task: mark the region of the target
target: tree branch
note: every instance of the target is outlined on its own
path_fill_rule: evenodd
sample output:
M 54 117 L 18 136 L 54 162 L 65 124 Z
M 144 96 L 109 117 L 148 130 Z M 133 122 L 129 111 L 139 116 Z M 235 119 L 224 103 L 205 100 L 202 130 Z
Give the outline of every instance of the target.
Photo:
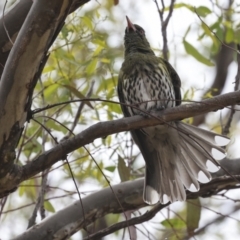
M 231 105 L 238 104 L 240 101 L 240 91 L 238 91 L 207 99 L 198 103 L 182 105 L 174 108 L 169 108 L 165 110 L 157 112 L 151 114 L 152 118 L 146 118 L 138 116 L 116 120 L 97 123 L 71 138 L 63 142 L 44 153 L 31 162 L 22 167 L 15 165 L 8 174 L 4 181 L 0 181 L 0 197 L 6 196 L 10 190 L 15 189 L 17 185 L 23 181 L 32 177 L 42 171 L 46 170 L 58 161 L 63 160 L 67 154 L 81 147 L 94 141 L 94 140 L 111 134 L 134 129 L 162 124 L 171 121 L 175 121 L 205 113 L 211 111 L 215 111 Z

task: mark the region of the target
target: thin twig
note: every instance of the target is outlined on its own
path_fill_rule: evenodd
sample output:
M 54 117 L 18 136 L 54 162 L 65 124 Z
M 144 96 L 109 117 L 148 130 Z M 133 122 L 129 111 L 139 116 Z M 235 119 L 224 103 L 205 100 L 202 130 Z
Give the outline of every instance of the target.
M 54 107 L 60 106 L 63 108 L 68 105 L 66 104 L 77 102 L 92 101 L 96 101 L 116 104 L 120 105 L 134 108 L 136 104 L 132 105 L 118 102 L 119 101 L 115 101 L 98 98 L 87 98 L 83 99 L 79 99 L 66 101 L 54 104 L 48 105 L 42 108 L 38 108 L 32 111 L 32 115 L 34 115 L 47 109 L 50 109 Z M 219 103 L 215 104 L 212 103 L 210 104 L 205 101 L 200 101 L 186 100 L 182 100 L 182 102 L 187 103 L 196 103 L 203 104 L 211 106 L 219 107 L 220 110 L 222 108 L 231 109 L 231 107 L 229 107 L 224 104 L 220 105 Z M 141 102 L 142 104 L 145 103 L 159 101 L 159 99 L 157 100 L 153 100 L 143 101 Z M 161 98 L 161 100 L 176 101 L 175 99 L 163 98 Z M 240 111 L 240 110 L 236 109 L 234 110 L 239 111 Z M 65 105 L 66 106 L 61 106 L 63 105 Z
M 29 220 L 27 229 L 28 229 L 34 225 L 36 224 L 36 219 L 38 210 L 41 209 L 40 211 L 42 219 L 46 218 L 45 217 L 45 209 L 43 208 L 44 204 L 44 197 L 46 190 L 47 182 L 47 178 L 48 174 L 47 173 L 49 169 L 47 169 L 42 173 L 42 177 L 41 190 L 40 190 L 36 205 L 35 206 L 32 214 Z
M 8 196 L 5 197 L 0 200 L 0 218 L 4 212 L 3 211 L 3 210 L 8 198 Z
M 70 174 L 74 184 L 76 190 L 78 195 L 79 200 L 81 205 L 81 209 L 83 214 L 83 219 L 85 223 L 86 221 L 85 213 L 82 200 L 80 192 L 75 179 L 74 176 L 74 175 L 69 162 L 67 158 L 67 156 L 65 159 L 69 169 Z M 89 234 L 87 230 L 85 229 L 87 232 Z M 88 237 L 87 239 L 89 239 Z
M 162 27 L 161 29 L 163 42 L 163 47 L 162 51 L 163 53 L 163 58 L 166 60 L 168 60 L 168 48 L 167 31 L 167 27 L 170 19 L 172 15 L 174 6 L 175 0 L 171 0 L 171 2 L 169 8 L 169 12 L 165 20 L 164 20 L 163 16 L 165 8 L 165 5 L 163 0 L 161 0 L 162 6 L 162 11 L 160 8 L 158 4 L 157 0 L 154 0 L 155 3 L 158 11 Z
M 90 235 L 89 238 L 89 239 L 93 240 L 96 239 L 100 239 L 100 238 L 108 235 L 115 232 L 116 231 L 124 228 L 128 226 L 137 225 L 135 224 L 140 224 L 147 221 L 152 219 L 159 211 L 169 205 L 170 203 L 164 205 L 160 204 L 155 205 L 153 208 L 141 216 L 132 218 L 126 221 L 124 221 L 114 224 L 107 228 Z M 87 238 L 82 239 L 85 240 L 87 240 Z
M 238 54 L 240 54 L 239 48 L 237 51 L 236 49 L 231 47 L 222 41 L 217 35 L 217 34 L 212 31 L 209 27 L 202 19 L 197 12 L 195 8 L 195 12 L 198 17 L 200 20 L 208 29 L 217 39 L 221 44 L 232 50 Z
M 6 0 L 3 8 L 3 12 L 2 16 L 3 22 L 3 26 L 7 36 L 12 45 L 14 45 L 14 43 L 12 41 L 6 26 L 5 23 L 5 9 L 8 1 Z
M 86 103 L 82 101 L 82 103 L 81 101 L 77 112 L 73 123 L 71 129 L 72 133 L 73 132 L 76 126 L 79 121 L 79 118 L 81 114 L 83 108 L 85 104 Z M 95 82 L 93 80 L 88 91 L 86 95 L 87 99 L 88 98 L 92 95 L 93 87 Z
M 234 104 L 231 109 L 231 111 L 227 122 L 222 132 L 223 135 L 227 135 L 229 134 L 229 130 L 233 119 L 233 117 L 236 111 L 235 112 L 234 106 Z M 235 82 L 234 91 L 237 91 L 239 89 L 240 77 L 240 56 L 238 53 L 237 58 L 238 68 L 237 73 L 235 78 Z M 238 43 L 237 47 L 239 53 L 240 51 L 240 45 Z
M 74 177 L 71 167 L 67 158 L 67 156 L 65 159 L 69 169 L 70 174 L 72 178 L 74 184 L 77 191 L 78 196 L 81 203 L 82 210 L 83 214 L 83 218 L 86 223 L 86 221 L 84 212 L 84 208 L 83 207 L 81 195 L 77 186 L 77 184 Z M 58 143 L 56 139 L 51 133 L 51 132 L 47 130 L 47 128 L 44 127 L 40 122 L 35 119 L 32 119 L 41 125 L 42 127 L 46 129 L 47 131 L 51 136 L 55 142 L 55 144 L 59 144 Z M 70 133 L 74 135 L 72 131 L 65 126 L 64 126 Z
M 49 168 L 42 172 L 41 177 L 42 179 L 41 186 L 38 197 L 37 202 L 33 211 L 32 215 L 29 220 L 28 225 L 28 229 L 34 225 L 36 224 L 37 212 L 40 210 L 41 219 L 43 220 L 46 217 L 44 205 L 44 197 L 47 190 L 47 185 L 48 175 L 50 168 Z M 47 139 L 47 135 L 44 130 L 43 132 L 42 130 L 42 152 L 45 152 L 45 144 Z M 44 92 L 42 92 L 41 95 L 42 102 L 42 106 L 46 105 L 45 104 Z M 42 90 L 44 88 L 41 77 L 40 79 L 39 77 L 39 82 L 41 86 Z M 46 121 L 44 117 L 42 125 L 44 126 L 46 125 Z M 45 111 L 43 111 L 43 115 L 45 116 Z
M 122 210 L 122 212 L 124 215 L 126 219 L 127 222 L 127 218 L 128 219 L 123 207 L 112 187 L 111 184 L 106 176 L 93 156 L 88 149 L 84 146 L 84 148 L 88 153 L 93 160 L 96 165 L 105 179 L 109 186 L 115 198 L 119 205 Z M 129 234 L 130 239 L 133 239 L 131 238 L 131 234 L 128 224 L 126 227 L 128 228 Z M 88 236 L 88 239 L 90 239 L 89 237 L 91 236 Z

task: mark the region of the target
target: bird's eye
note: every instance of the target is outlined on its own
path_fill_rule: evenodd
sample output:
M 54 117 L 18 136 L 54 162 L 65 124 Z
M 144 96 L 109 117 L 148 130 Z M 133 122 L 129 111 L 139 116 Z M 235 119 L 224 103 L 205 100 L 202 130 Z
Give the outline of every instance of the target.
M 144 33 L 146 32 L 142 29 L 139 29 L 138 32 L 142 35 L 146 34 Z

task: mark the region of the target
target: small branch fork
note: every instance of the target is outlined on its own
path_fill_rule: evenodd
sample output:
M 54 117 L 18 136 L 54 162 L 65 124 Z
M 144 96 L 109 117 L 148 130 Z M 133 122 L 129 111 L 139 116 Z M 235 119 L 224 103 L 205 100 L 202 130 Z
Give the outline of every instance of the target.
M 165 20 L 164 19 L 163 17 L 165 9 L 165 5 L 164 0 L 161 0 L 162 8 L 161 10 L 160 8 L 157 0 L 154 0 L 155 3 L 158 11 L 162 27 L 161 28 L 163 43 L 163 48 L 162 50 L 163 54 L 163 58 L 166 60 L 168 60 L 168 46 L 167 33 L 167 29 L 169 22 L 170 19 L 172 15 L 174 6 L 175 0 L 171 0 L 171 2 L 169 8 L 169 12 Z

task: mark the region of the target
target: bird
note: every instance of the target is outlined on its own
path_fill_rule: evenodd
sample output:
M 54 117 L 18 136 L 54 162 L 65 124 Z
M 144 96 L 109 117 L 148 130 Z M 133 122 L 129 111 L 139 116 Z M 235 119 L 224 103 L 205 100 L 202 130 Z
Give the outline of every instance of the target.
M 220 167 L 217 161 L 225 157 L 225 150 L 223 147 L 229 143 L 229 138 L 197 127 L 180 121 L 174 121 L 160 125 L 147 127 L 130 131 L 133 139 L 139 148 L 145 161 L 145 178 L 143 192 L 143 201 L 149 205 L 154 205 L 158 203 L 165 204 L 169 202 L 186 201 L 186 190 L 194 192 L 199 191 L 200 187 L 199 182 L 207 182 L 211 180 L 210 170 L 207 166 L 208 161 L 212 162 L 218 171 Z M 155 55 L 145 35 L 145 31 L 141 26 L 132 23 L 126 15 L 127 23 L 124 39 L 124 45 L 125 49 L 123 62 L 119 73 L 117 90 L 119 99 L 124 117 L 130 117 L 136 115 L 148 117 L 150 111 L 159 111 L 169 108 L 181 105 L 181 81 L 177 73 L 170 63 L 164 59 Z

